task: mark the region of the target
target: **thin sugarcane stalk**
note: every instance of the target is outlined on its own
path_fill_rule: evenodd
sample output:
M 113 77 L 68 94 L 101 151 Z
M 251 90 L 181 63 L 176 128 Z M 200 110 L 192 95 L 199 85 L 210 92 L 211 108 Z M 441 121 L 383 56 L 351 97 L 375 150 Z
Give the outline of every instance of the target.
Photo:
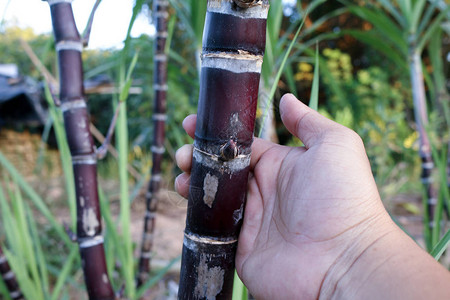
M 106 265 L 103 243 L 100 210 L 97 185 L 97 156 L 93 139 L 89 127 L 89 120 L 84 93 L 82 61 L 81 54 L 83 46 L 75 23 L 70 0 L 48 0 L 50 7 L 59 66 L 60 82 L 60 98 L 67 138 L 72 158 L 75 182 L 77 205 L 77 237 L 87 290 L 90 299 L 114 299 L 115 295 L 108 276 Z
M 423 73 L 420 52 L 412 45 L 410 48 L 409 59 L 414 111 L 416 125 L 420 140 L 419 153 L 422 163 L 422 170 L 421 179 L 424 186 L 426 197 L 426 205 L 428 221 L 427 226 L 431 232 L 435 226 L 435 207 L 437 203 L 437 196 L 433 181 L 432 175 L 434 167 L 434 163 L 432 157 L 431 147 L 429 137 L 426 130 L 426 126 L 428 125 L 428 118 L 426 100 Z
M 251 146 L 253 139 L 259 83 L 266 36 L 266 22 L 269 5 L 269 0 L 209 0 L 204 30 L 200 91 L 189 196 L 180 278 L 179 299 L 231 299 L 235 266 L 234 262 L 238 236 L 241 226 L 248 181 Z
M 8 289 L 10 298 L 14 300 L 19 299 L 24 299 L 18 283 L 16 277 L 14 273 L 11 269 L 6 257 L 3 252 L 2 246 L 0 244 L 0 274 Z
M 154 44 L 154 66 L 153 87 L 154 91 L 153 124 L 154 124 L 153 141 L 151 149 L 152 153 L 152 162 L 151 177 L 146 195 L 146 213 L 144 221 L 144 225 L 140 257 L 139 262 L 139 271 L 137 281 L 138 286 L 144 283 L 148 278 L 150 270 L 150 265 L 154 235 L 155 219 L 161 180 L 161 164 L 165 150 L 164 144 L 165 136 L 166 110 L 167 78 L 167 55 L 165 51 L 167 35 L 168 11 L 169 2 L 166 0 L 155 0 L 153 10 L 156 29 L 156 36 Z

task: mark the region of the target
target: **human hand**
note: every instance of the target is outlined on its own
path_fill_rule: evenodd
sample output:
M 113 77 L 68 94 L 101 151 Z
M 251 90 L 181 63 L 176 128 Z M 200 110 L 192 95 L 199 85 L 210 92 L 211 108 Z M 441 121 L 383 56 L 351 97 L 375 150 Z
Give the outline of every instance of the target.
M 329 298 L 336 291 L 337 285 L 363 253 L 389 235 L 398 234 L 398 230 L 383 207 L 371 171 L 362 141 L 357 134 L 347 128 L 327 119 L 300 102 L 291 95 L 285 95 L 280 102 L 281 118 L 287 129 L 304 143 L 305 147 L 286 147 L 255 138 L 252 147 L 251 168 L 243 226 L 239 238 L 236 259 L 236 267 L 239 275 L 252 294 L 258 299 L 296 299 L 301 295 L 301 299 Z M 185 172 L 176 179 L 176 189 L 183 196 L 187 198 L 193 146 L 184 145 L 176 154 L 178 166 Z M 194 135 L 196 117 L 188 116 L 182 125 L 190 136 Z

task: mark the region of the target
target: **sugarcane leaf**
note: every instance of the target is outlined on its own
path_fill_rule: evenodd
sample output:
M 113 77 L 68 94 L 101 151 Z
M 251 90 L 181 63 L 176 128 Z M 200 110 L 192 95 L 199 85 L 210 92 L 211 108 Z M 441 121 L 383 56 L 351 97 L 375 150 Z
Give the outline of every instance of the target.
M 69 207 L 71 219 L 71 226 L 72 230 L 75 230 L 76 224 L 76 200 L 75 183 L 71 155 L 63 122 L 63 119 L 61 111 L 57 109 L 54 102 L 47 82 L 45 82 L 44 85 L 45 98 L 47 102 L 49 108 L 49 112 L 50 116 L 53 121 L 53 126 L 58 147 L 60 155 L 60 160 L 64 175 L 65 180 L 65 184 L 67 196 L 67 202 Z
M 190 22 L 192 25 L 193 31 L 195 35 L 197 46 L 197 47 L 201 47 L 203 31 L 207 6 L 207 1 L 205 0 L 190 0 L 190 15 L 191 17 Z
M 9 295 L 9 291 L 2 277 L 0 275 L 0 293 L 1 299 L 10 300 L 12 300 Z
M 300 32 L 304 24 L 305 20 L 305 18 L 304 17 L 297 31 L 288 48 L 285 52 L 283 59 L 276 75 L 271 89 L 269 95 L 269 103 L 271 102 L 274 96 L 282 73 L 285 65 L 290 53 L 291 53 L 293 46 L 296 42 Z M 267 105 L 263 116 L 262 123 L 263 125 L 265 122 L 265 120 L 267 116 L 269 107 L 271 107 L 271 105 Z M 258 136 L 259 137 L 260 137 L 262 132 L 262 125 L 259 131 Z
M 13 209 L 16 217 L 16 223 L 19 230 L 20 237 L 23 239 L 23 248 L 21 249 L 24 254 L 25 259 L 24 264 L 29 268 L 30 272 L 31 279 L 35 286 L 37 293 L 38 294 L 34 296 L 44 299 L 43 288 L 42 282 L 39 273 L 35 254 L 32 239 L 30 233 L 25 211 L 23 200 L 19 190 L 16 185 L 13 185 L 13 196 L 11 197 Z
M 407 45 L 404 36 L 404 30 L 396 24 L 387 16 L 383 12 L 379 11 L 374 11 L 365 7 L 353 6 L 349 6 L 349 11 L 363 19 L 373 24 L 376 29 L 398 49 L 404 53 L 407 53 Z
M 378 36 L 376 32 L 372 31 L 348 30 L 343 30 L 342 33 L 344 34 L 348 34 L 359 40 L 364 43 L 370 46 L 383 54 L 398 66 L 405 70 L 408 70 L 408 66 L 403 56 L 396 51 L 388 44 L 382 41 L 382 37 Z
M 302 37 L 314 32 L 321 26 L 332 18 L 343 14 L 347 12 L 349 12 L 348 11 L 347 7 L 343 7 L 338 9 L 337 9 L 330 12 L 314 20 L 313 24 L 309 27 L 303 29 L 305 30 L 300 33 L 300 37 Z M 286 36 L 288 38 L 290 34 Z M 288 32 L 289 31 L 285 32 L 288 33 Z
M 109 203 L 103 190 L 99 185 L 98 189 L 101 214 L 105 222 L 106 227 L 105 236 L 105 248 L 107 267 L 109 278 L 114 278 L 112 277 L 114 270 L 115 262 L 115 258 L 114 251 L 117 250 L 120 261 L 124 261 L 124 255 L 121 246 L 121 241 L 116 227 L 114 223 L 110 208 Z
M 405 18 L 399 12 L 392 4 L 392 2 L 388 0 L 378 0 L 378 2 L 382 4 L 385 9 L 395 18 L 398 23 L 402 25 L 403 28 L 406 28 L 407 26 Z
M 1 184 L 0 185 L 0 205 L 2 218 L 1 219 L 4 229 L 7 241 L 8 241 L 9 245 L 13 250 L 17 249 L 21 249 L 22 247 L 20 236 L 17 227 L 12 217 L 12 213 L 5 196 L 5 194 Z
M 145 2 L 146 4 L 146 0 L 135 0 L 134 7 L 133 5 L 132 15 L 130 19 L 124 44 L 123 53 L 126 53 L 128 49 L 131 36 L 131 31 L 133 27 L 135 21 L 138 15 L 141 11 L 144 4 Z
M 450 243 L 450 230 L 448 230 L 444 235 L 442 238 L 436 245 L 430 253 L 436 260 L 439 260 L 442 255 L 444 252 L 448 247 Z
M 66 260 L 63 267 L 59 273 L 58 274 L 57 280 L 53 289 L 51 300 L 55 300 L 60 299 L 60 295 L 65 282 L 69 276 L 72 268 L 75 262 L 78 255 L 78 251 L 77 247 L 72 247 L 71 251 Z
M 144 294 L 146 290 L 150 289 L 150 288 L 161 280 L 165 274 L 169 271 L 171 267 L 181 259 L 181 255 L 180 255 L 169 262 L 167 266 L 158 271 L 155 275 L 150 278 L 137 289 L 136 296 L 137 299 L 141 298 Z
M 437 7 L 437 1 L 431 1 L 431 4 L 428 5 L 426 10 L 421 19 L 417 29 L 416 31 L 416 35 L 419 36 L 423 33 L 423 31 L 428 25 L 430 21 L 434 14 L 435 10 Z
M 181 23 L 186 25 L 185 26 L 186 30 L 191 39 L 195 41 L 195 47 L 201 46 L 201 41 L 200 44 L 199 46 L 198 41 L 196 33 L 195 33 L 189 12 L 191 10 L 188 8 L 188 4 L 190 6 L 192 0 L 188 2 L 188 1 L 169 0 L 171 7 L 173 7 L 178 17 L 181 21 Z
M 313 79 L 311 92 L 309 106 L 313 109 L 317 111 L 318 107 L 319 86 L 319 56 L 318 45 L 316 45 L 316 50 L 315 63 L 314 74 Z
M 8 261 L 11 268 L 15 275 L 22 292 L 26 299 L 44 300 L 43 298 L 39 298 L 39 294 L 33 282 L 28 275 L 28 271 L 25 264 L 17 257 L 11 252 L 7 249 L 4 249 L 4 253 Z
M 266 48 L 270 47 L 270 48 L 274 49 L 277 43 L 279 36 L 283 15 L 283 5 L 282 1 L 272 1 L 269 9 L 268 16 L 268 22 L 267 31 L 266 35 L 270 38 L 270 42 L 266 42 Z
M 433 70 L 432 74 L 434 81 L 436 85 L 435 90 L 435 94 L 445 90 L 445 86 L 446 78 L 444 71 L 444 67 L 442 59 L 442 49 L 441 45 L 442 41 L 442 28 L 441 30 L 437 30 L 436 34 L 432 35 L 430 39 L 430 43 L 428 45 L 428 50 L 430 54 L 429 56 L 431 64 Z
M 292 65 L 291 64 L 287 64 L 284 71 L 284 77 L 287 83 L 290 93 L 291 93 L 297 97 L 298 94 L 295 80 L 294 73 L 292 69 Z
M 168 24 L 168 30 L 167 28 L 168 35 L 166 41 L 164 52 L 166 55 L 168 54 L 170 49 L 176 23 L 177 18 L 176 14 L 173 14 L 170 18 Z
M 38 228 L 34 218 L 33 217 L 31 210 L 28 205 L 25 204 L 26 213 L 28 217 L 28 220 L 31 238 L 35 247 L 34 247 L 36 254 L 37 262 L 39 269 L 40 273 L 40 277 L 42 281 L 42 287 L 45 299 L 49 299 L 49 287 L 50 287 L 48 279 L 48 271 L 39 235 L 37 229 Z M 72 249 L 77 249 L 77 247 L 73 246 Z
M 129 92 L 130 89 L 132 84 L 132 80 L 131 75 L 135 67 L 138 60 L 139 54 L 139 52 L 136 52 L 132 60 L 128 69 L 125 81 L 125 83 L 122 88 L 120 93 L 119 100 L 119 101 L 123 102 L 124 101 L 128 98 Z
M 428 0 L 418 0 L 415 5 L 413 9 L 411 23 L 411 27 L 410 27 L 412 32 L 415 32 L 417 29 L 423 13 L 425 5 L 427 1 Z
M 445 10 L 441 11 L 437 17 L 429 24 L 423 35 L 419 40 L 417 48 L 420 53 L 423 49 L 425 45 L 429 40 L 431 37 L 439 28 L 443 19 L 446 15 L 446 13 L 450 11 L 450 6 L 448 6 Z
M 15 180 L 22 190 L 30 199 L 36 207 L 51 224 L 54 228 L 60 237 L 69 247 L 72 243 L 62 227 L 56 220 L 42 199 L 24 179 L 23 177 L 7 159 L 0 150 L 0 163 L 8 172 L 11 177 Z
M 236 271 L 235 270 L 234 278 L 233 289 L 232 300 L 247 300 L 248 298 L 248 293 L 246 288 L 240 279 Z
M 411 8 L 411 0 L 400 0 L 396 1 L 398 2 L 400 9 L 402 13 L 406 19 L 408 24 L 411 24 L 412 13 Z

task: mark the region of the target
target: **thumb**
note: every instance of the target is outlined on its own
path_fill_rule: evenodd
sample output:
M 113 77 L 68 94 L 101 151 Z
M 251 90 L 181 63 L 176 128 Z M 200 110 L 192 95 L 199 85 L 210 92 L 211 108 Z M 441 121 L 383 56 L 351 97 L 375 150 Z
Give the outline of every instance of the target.
M 315 145 L 321 143 L 328 133 L 345 128 L 337 123 L 324 117 L 314 110 L 310 108 L 297 99 L 293 94 L 285 94 L 280 101 L 280 112 L 281 118 L 284 124 L 289 131 L 303 142 L 308 149 Z

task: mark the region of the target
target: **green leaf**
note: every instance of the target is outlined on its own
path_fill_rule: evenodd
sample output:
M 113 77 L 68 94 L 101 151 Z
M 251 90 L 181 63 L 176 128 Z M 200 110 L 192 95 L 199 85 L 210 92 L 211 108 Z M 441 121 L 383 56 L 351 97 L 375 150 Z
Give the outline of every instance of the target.
M 318 45 L 316 45 L 315 67 L 314 71 L 314 75 L 312 85 L 310 100 L 309 105 L 311 108 L 317 111 L 318 107 L 319 86 L 319 56 Z
M 285 65 L 290 53 L 291 53 L 293 46 L 296 42 L 305 20 L 305 18 L 304 18 L 297 31 L 288 48 L 285 52 L 283 59 L 279 68 L 271 89 L 269 95 L 269 103 L 271 102 L 275 94 L 277 87 L 279 81 Z M 267 116 L 269 107 L 271 107 L 271 105 L 267 105 L 263 116 L 262 123 L 263 125 L 265 122 L 265 120 Z M 263 128 L 261 127 L 258 134 L 258 138 L 261 134 Z
M 406 71 L 409 68 L 406 62 L 406 60 L 402 54 L 406 55 L 408 53 L 400 53 L 396 51 L 387 43 L 383 42 L 383 38 L 373 31 L 346 30 L 342 31 L 343 34 L 348 34 L 368 45 L 385 55 L 388 58 L 394 63 Z
M 65 282 L 69 276 L 72 268 L 78 255 L 78 251 L 77 247 L 73 247 L 61 271 L 58 275 L 56 283 L 53 289 L 53 294 L 52 292 L 51 300 L 55 300 L 59 299 Z
M 59 151 L 61 164 L 63 171 L 65 180 L 65 184 L 67 196 L 67 202 L 69 207 L 71 219 L 71 227 L 74 231 L 76 227 L 76 200 L 75 183 L 71 155 L 67 140 L 67 138 L 65 130 L 61 111 L 58 109 L 56 107 L 47 82 L 45 82 L 45 96 L 49 109 L 50 116 L 53 121 L 53 126 Z
M 402 13 L 405 17 L 407 21 L 408 24 L 411 24 L 412 13 L 411 8 L 411 0 L 399 0 L 397 1 L 400 7 Z
M 27 212 L 30 233 L 34 246 L 35 244 L 34 250 L 35 248 L 36 257 L 40 273 L 40 277 L 42 281 L 42 285 L 45 299 L 49 299 L 49 289 L 50 285 L 48 279 L 48 272 L 43 250 L 37 228 L 38 228 L 36 223 L 33 217 L 31 210 L 27 204 L 26 207 L 26 214 Z M 71 248 L 77 250 L 78 246 L 74 245 Z
M 30 199 L 36 207 L 44 216 L 51 224 L 55 229 L 61 239 L 68 245 L 72 245 L 72 243 L 68 237 L 66 233 L 62 227 L 50 211 L 47 206 L 38 194 L 34 190 L 25 180 L 23 177 L 7 159 L 0 151 L 0 164 L 5 168 L 15 181 Z
M 12 300 L 9 295 L 9 291 L 2 277 L 0 275 L 0 299 L 11 300 Z
M 419 25 L 415 32 L 416 35 L 419 36 L 421 35 L 423 31 L 428 25 L 428 24 L 433 16 L 437 7 L 437 2 L 439 1 L 432 1 L 432 3 L 428 5 L 426 10 L 422 17 Z
M 234 275 L 233 291 L 232 296 L 232 300 L 247 300 L 248 298 L 248 293 L 246 288 L 240 279 L 236 271 Z
M 428 0 L 418 0 L 413 9 L 412 17 L 411 22 L 411 26 L 410 28 L 411 32 L 416 32 L 419 23 L 424 10 L 425 5 L 427 1 Z
M 119 101 L 123 102 L 124 100 L 125 102 L 128 97 L 129 93 L 129 89 L 130 89 L 132 84 L 132 80 L 131 76 L 134 69 L 138 60 L 139 54 L 137 51 L 133 57 L 133 58 L 127 71 L 126 80 L 125 78 L 125 83 L 122 88 L 120 93 L 119 100 Z
M 207 7 L 207 1 L 205 0 L 190 0 L 190 22 L 193 29 L 193 31 L 195 35 L 197 46 L 201 48 L 202 38 L 205 19 Z
M 375 11 L 365 7 L 353 6 L 349 6 L 349 10 L 354 14 L 367 21 L 373 24 L 376 29 L 399 50 L 403 53 L 407 53 L 408 49 L 405 39 L 405 28 L 401 28 L 398 24 L 394 23 L 385 13 L 379 10 Z
M 181 259 L 181 255 L 169 262 L 169 264 L 165 267 L 157 272 L 155 275 L 150 278 L 137 290 L 136 294 L 136 298 L 139 299 L 143 296 L 145 292 L 162 279 L 165 274 L 169 271 L 171 267 Z
M 437 244 L 430 253 L 436 260 L 439 260 L 441 256 L 448 247 L 450 243 L 450 230 L 448 230 L 443 237 Z
M 419 40 L 417 48 L 420 53 L 423 49 L 425 45 L 429 40 L 434 33 L 438 30 L 444 17 L 445 17 L 447 12 L 450 11 L 450 6 L 448 6 L 446 10 L 441 11 L 431 24 L 429 24 L 423 35 Z
M 407 28 L 407 21 L 404 16 L 401 15 L 396 8 L 392 5 L 392 1 L 386 0 L 378 0 L 378 2 L 382 4 L 385 9 L 392 15 L 403 28 Z

